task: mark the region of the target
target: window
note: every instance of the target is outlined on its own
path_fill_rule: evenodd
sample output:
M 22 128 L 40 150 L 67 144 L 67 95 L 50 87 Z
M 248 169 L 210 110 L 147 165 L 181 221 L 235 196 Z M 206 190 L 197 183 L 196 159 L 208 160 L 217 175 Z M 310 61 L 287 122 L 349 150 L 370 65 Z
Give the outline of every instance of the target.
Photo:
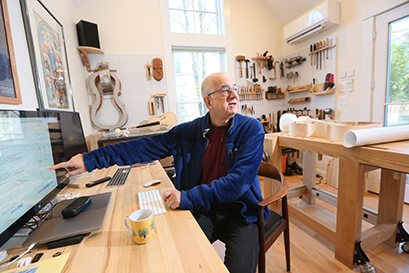
M 169 10 L 170 28 L 171 32 L 203 34 L 222 34 L 222 30 L 220 16 L 222 10 L 218 0 L 168 0 Z
M 383 13 L 375 17 L 375 30 L 374 55 L 373 67 L 374 71 L 373 78 L 374 85 L 373 94 L 373 106 L 372 113 L 373 121 L 381 122 L 386 126 L 409 125 L 409 16 L 409 3 L 398 8 Z
M 179 48 L 180 49 L 172 49 L 175 75 L 176 99 L 178 114 L 179 118 L 179 122 L 185 122 L 190 121 L 205 114 L 207 110 L 202 98 L 200 86 L 204 78 L 213 73 L 217 72 L 224 71 L 225 55 L 224 50 L 220 49 L 210 50 L 195 50 Z
M 204 115 L 207 110 L 201 95 L 201 84 L 204 78 L 213 73 L 222 71 L 227 72 L 235 70 L 235 63 L 225 61 L 232 58 L 232 43 L 229 0 L 159 0 L 162 20 L 164 59 L 165 67 L 168 109 L 178 117 L 178 123 L 186 122 Z
M 409 17 L 407 17 L 394 21 L 389 24 L 389 36 L 388 59 L 385 111 L 385 126 L 409 125 Z

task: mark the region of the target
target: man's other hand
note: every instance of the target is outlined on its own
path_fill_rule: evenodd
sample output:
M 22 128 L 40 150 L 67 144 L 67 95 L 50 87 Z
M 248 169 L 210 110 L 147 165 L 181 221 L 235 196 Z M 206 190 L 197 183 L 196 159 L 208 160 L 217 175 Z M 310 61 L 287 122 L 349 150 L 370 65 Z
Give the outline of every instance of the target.
M 165 191 L 163 194 L 163 200 L 166 205 L 170 208 L 172 209 L 176 209 L 179 208 L 181 199 L 181 193 L 179 190 L 173 189 L 171 190 Z

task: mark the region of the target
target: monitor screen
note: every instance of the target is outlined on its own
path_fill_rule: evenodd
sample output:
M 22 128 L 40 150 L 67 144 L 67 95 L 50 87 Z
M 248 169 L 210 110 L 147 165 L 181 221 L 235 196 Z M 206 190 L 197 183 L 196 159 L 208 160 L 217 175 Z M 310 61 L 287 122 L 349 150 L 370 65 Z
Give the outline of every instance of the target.
M 50 166 L 68 160 L 77 153 L 87 152 L 86 144 L 80 119 L 79 113 L 48 110 L 30 111 L 8 110 L 0 110 L 0 230 L 0 247 L 11 237 L 46 203 L 54 198 L 58 193 L 69 181 L 65 177 L 65 168 L 55 171 L 47 169 Z
M 19 219 L 24 223 L 32 217 L 28 213 L 33 210 L 36 204 L 57 187 L 58 183 L 56 178 L 55 171 L 47 169 L 54 164 L 52 147 L 50 139 L 49 128 L 49 123 L 58 122 L 55 117 L 46 118 L 38 115 L 33 111 L 0 110 L 0 220 L 0 246 L 6 242 L 11 233 L 15 233 L 19 228 L 17 223 Z

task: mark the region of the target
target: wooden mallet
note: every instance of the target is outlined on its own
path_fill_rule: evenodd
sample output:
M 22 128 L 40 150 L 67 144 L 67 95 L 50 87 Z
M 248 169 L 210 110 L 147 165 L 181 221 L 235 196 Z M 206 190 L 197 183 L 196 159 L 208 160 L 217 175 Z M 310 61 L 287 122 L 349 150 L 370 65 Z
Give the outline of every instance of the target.
M 236 57 L 236 61 L 238 61 L 240 65 L 240 75 L 241 79 L 243 77 L 242 68 L 242 61 L 246 60 L 245 59 L 245 56 L 239 55 L 237 56 Z

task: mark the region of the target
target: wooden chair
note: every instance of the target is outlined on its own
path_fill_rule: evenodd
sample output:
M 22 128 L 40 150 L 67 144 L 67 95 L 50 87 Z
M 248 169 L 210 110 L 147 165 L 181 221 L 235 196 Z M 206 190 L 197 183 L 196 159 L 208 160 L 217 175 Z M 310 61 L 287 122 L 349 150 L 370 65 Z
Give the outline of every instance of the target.
M 272 164 L 262 161 L 258 172 L 258 176 L 277 180 L 281 183 L 279 189 L 275 193 L 268 197 L 266 196 L 264 200 L 258 203 L 258 221 L 257 223 L 259 231 L 259 244 L 260 248 L 259 259 L 259 273 L 263 273 L 266 272 L 266 263 L 265 254 L 267 251 L 280 235 L 284 232 L 285 251 L 286 261 L 286 268 L 289 273 L 290 269 L 290 249 L 289 226 L 288 210 L 287 199 L 288 187 L 285 179 L 281 172 Z M 282 215 L 270 210 L 271 215 L 267 221 L 264 221 L 264 215 L 263 211 L 265 207 L 279 200 L 282 200 Z M 264 183 L 267 182 L 265 178 Z

